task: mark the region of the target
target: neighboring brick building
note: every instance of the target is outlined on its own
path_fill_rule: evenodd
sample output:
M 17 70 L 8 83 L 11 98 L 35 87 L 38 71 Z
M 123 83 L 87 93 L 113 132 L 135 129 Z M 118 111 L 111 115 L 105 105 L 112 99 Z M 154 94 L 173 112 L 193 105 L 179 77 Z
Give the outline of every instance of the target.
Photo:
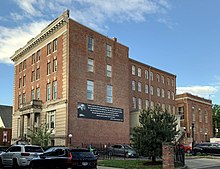
M 212 104 L 211 100 L 209 100 L 187 93 L 182 94 L 176 95 L 176 100 L 177 114 L 181 115 L 181 127 L 184 128 L 185 132 L 185 138 L 184 142 L 187 143 L 192 143 L 192 123 L 194 126 L 194 139 L 195 143 L 206 142 L 204 141 L 209 141 L 211 137 L 213 137 L 212 113 Z
M 13 107 L 12 106 L 0 105 L 0 145 L 4 145 L 7 146 L 11 144 L 11 140 L 12 124 L 12 111 Z
M 130 95 L 129 108 L 131 113 L 130 114 L 130 126 L 131 128 L 139 125 L 139 120 L 140 110 L 143 109 L 147 109 L 148 107 L 152 108 L 152 109 L 158 105 L 159 107 L 160 105 L 163 110 L 167 109 L 170 112 L 175 115 L 175 106 L 176 76 L 172 74 L 158 69 L 131 59 L 129 59 L 129 69 L 130 79 L 129 83 L 130 91 Z

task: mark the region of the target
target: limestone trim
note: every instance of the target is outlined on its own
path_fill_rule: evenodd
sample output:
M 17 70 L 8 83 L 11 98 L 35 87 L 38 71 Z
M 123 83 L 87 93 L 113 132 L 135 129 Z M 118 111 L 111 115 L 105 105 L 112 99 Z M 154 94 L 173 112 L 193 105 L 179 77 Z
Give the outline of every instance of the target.
M 189 97 L 184 97 L 182 98 L 178 98 L 174 99 L 177 100 L 175 101 L 182 100 L 186 99 L 198 102 L 204 104 L 211 106 L 212 106 L 212 104 L 207 102 L 196 99 Z
M 20 58 L 31 50 L 36 46 L 42 42 L 50 36 L 56 32 L 68 23 L 69 15 L 69 10 L 66 10 L 61 16 L 57 18 L 50 24 L 44 29 L 41 32 L 41 33 L 34 38 L 33 38 L 22 48 L 18 49 L 15 53 L 10 59 L 15 62 L 20 59 Z

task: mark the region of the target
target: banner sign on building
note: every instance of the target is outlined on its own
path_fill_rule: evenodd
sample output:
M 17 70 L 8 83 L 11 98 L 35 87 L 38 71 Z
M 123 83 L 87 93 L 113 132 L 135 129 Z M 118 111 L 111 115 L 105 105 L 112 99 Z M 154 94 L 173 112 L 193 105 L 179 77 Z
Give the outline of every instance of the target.
M 119 108 L 103 106 L 91 104 L 83 103 L 78 102 L 78 108 L 77 106 L 78 112 L 78 118 L 86 118 L 91 119 L 106 120 L 122 122 L 124 121 L 124 114 L 123 109 Z

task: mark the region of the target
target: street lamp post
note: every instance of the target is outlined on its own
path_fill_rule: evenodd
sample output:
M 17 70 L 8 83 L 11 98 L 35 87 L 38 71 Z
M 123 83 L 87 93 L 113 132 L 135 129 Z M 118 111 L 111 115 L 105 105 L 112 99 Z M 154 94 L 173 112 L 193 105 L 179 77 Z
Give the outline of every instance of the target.
M 194 123 L 192 123 L 192 150 L 194 146 Z
M 205 142 L 207 142 L 207 132 L 205 132 Z
M 71 147 L 71 146 L 72 142 L 71 144 L 72 140 L 71 141 L 72 137 L 72 134 L 70 134 L 68 135 L 69 139 L 69 147 Z

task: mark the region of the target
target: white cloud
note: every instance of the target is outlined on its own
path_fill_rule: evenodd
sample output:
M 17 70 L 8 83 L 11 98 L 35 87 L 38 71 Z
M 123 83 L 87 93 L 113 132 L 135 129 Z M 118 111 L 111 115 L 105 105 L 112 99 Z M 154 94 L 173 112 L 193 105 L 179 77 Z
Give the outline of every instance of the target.
M 10 60 L 10 58 L 15 52 L 17 50 L 25 45 L 29 40 L 35 36 L 40 33 L 40 31 L 50 22 L 46 21 L 37 21 L 39 22 L 34 22 L 30 24 L 21 26 L 20 27 L 12 28 L 0 27 L 1 32 L 0 33 L 0 62 L 3 63 L 12 63 Z
M 191 86 L 189 87 L 177 87 L 177 94 L 188 93 L 190 93 L 194 95 L 208 99 L 210 99 L 210 97 L 214 97 L 215 95 L 219 90 L 219 86 Z
M 159 1 L 151 0 L 113 0 L 109 1 L 101 0 L 56 0 L 52 1 L 40 0 L 14 0 L 21 10 L 20 11 L 12 12 L 10 13 L 11 19 L 15 21 L 18 27 L 10 28 L 4 27 L 0 27 L 0 62 L 5 63 L 11 63 L 9 58 L 13 55 L 15 51 L 24 46 L 28 41 L 39 33 L 48 23 L 48 22 L 44 20 L 52 20 L 61 14 L 65 9 L 70 9 L 71 18 L 72 18 L 91 28 L 103 33 L 106 33 L 108 29 L 108 21 L 117 22 L 141 22 L 145 21 L 148 15 L 163 13 L 170 8 L 168 0 L 157 0 Z M 43 19 L 43 21 L 39 21 L 39 19 Z

